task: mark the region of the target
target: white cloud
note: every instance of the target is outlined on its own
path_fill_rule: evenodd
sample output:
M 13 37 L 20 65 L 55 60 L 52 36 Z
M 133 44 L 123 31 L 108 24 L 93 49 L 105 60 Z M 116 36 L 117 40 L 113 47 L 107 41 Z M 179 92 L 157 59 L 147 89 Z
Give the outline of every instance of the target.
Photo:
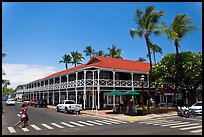
M 57 72 L 55 67 L 47 66 L 36 65 L 18 64 L 2 64 L 2 67 L 6 75 L 3 75 L 2 78 L 5 79 L 9 80 L 11 85 L 9 86 L 12 87 L 14 89 L 19 85 L 28 83 L 35 80 L 43 78 L 47 76 L 56 72 Z

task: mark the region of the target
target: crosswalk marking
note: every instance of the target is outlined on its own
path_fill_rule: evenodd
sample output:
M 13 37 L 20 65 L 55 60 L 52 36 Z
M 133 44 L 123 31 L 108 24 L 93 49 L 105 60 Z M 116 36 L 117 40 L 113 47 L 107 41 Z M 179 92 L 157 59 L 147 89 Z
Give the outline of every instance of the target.
M 189 132 L 196 133 L 202 132 L 202 129 L 198 129 L 200 130 L 195 130 Z
M 83 127 L 85 126 L 78 123 L 74 122 L 68 122 L 74 124 L 81 127 Z
M 196 126 L 184 128 L 180 128 L 180 130 L 186 130 L 198 128 L 202 128 L 201 124 L 200 126 Z
M 81 121 L 77 121 L 80 123 L 90 126 L 94 126 L 95 125 L 91 124 Z
M 62 122 L 60 123 L 69 127 L 76 127 L 74 126 L 64 122 Z
M 179 123 L 175 123 L 162 125 L 160 126 L 165 126 L 163 127 L 167 126 L 180 125 L 186 124 L 190 122 L 177 122 Z
M 194 123 L 192 124 L 181 125 L 175 126 L 170 127 L 172 128 L 178 128 L 188 126 L 198 125 L 200 123 Z
M 20 128 L 25 132 L 30 131 L 26 128 Z
M 16 132 L 13 127 L 7 127 L 10 133 L 15 133 Z
M 46 124 L 40 124 L 43 126 L 49 129 L 53 129 L 53 128 Z
M 111 124 L 113 124 L 108 122 L 97 120 L 94 121 L 98 122 L 110 125 Z
M 98 125 L 103 125 L 103 124 L 92 121 L 88 121 L 86 122 L 92 123 Z
M 112 121 L 104 120 L 102 121 L 109 122 L 115 124 L 120 124 L 120 123 Z
M 50 123 L 53 125 L 59 128 L 65 128 L 55 123 Z
M 112 119 L 111 121 L 113 121 L 122 123 L 126 123 L 128 122 L 116 120 Z
M 35 125 L 29 125 L 32 127 L 37 130 L 43 130 Z

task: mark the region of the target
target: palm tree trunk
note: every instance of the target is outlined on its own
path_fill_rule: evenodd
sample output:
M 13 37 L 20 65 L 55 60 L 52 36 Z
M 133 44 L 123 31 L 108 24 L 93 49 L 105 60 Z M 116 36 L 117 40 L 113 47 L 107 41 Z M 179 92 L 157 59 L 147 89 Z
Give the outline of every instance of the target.
M 178 70 L 179 68 L 178 63 L 179 65 L 178 59 L 179 55 L 178 48 L 178 44 L 176 42 L 174 43 L 176 48 L 175 62 L 175 69 L 176 67 L 175 76 L 175 96 L 176 97 L 176 96 L 178 85 Z M 176 98 L 175 98 L 175 103 L 176 102 Z M 183 94 L 185 94 L 184 92 Z
M 66 70 L 68 68 L 67 63 L 65 63 Z
M 145 36 L 147 48 L 148 50 L 150 64 L 150 68 L 148 80 L 149 81 L 148 88 L 148 105 L 147 109 L 151 108 L 150 107 L 150 98 L 151 84 L 151 78 L 152 74 L 151 76 L 152 70 L 152 62 L 150 50 L 149 41 L 148 36 Z
M 154 59 L 155 65 L 156 63 L 156 56 L 155 52 L 153 52 Z

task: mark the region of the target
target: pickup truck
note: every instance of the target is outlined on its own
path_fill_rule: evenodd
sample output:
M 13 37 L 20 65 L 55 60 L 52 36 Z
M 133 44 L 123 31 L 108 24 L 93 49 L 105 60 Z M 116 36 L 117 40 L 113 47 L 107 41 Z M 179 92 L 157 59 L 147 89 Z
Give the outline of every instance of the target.
M 62 111 L 66 112 L 64 113 L 67 114 L 69 112 L 76 112 L 80 113 L 80 112 L 82 109 L 82 104 L 76 104 L 74 100 L 63 100 L 62 103 L 61 103 L 56 106 L 57 112 Z

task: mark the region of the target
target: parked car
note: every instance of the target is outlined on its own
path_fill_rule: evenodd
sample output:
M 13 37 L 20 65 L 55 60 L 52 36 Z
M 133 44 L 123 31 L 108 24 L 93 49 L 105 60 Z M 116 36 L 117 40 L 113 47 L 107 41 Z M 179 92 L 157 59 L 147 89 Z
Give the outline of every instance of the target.
M 202 115 L 202 101 L 199 101 L 197 102 L 188 108 L 192 109 L 190 110 L 197 114 L 200 115 L 198 114 Z
M 31 99 L 28 103 L 28 105 L 33 106 L 35 105 L 35 99 Z
M 39 99 L 35 101 L 34 107 L 47 107 L 47 100 Z
M 57 110 L 57 112 L 62 111 L 66 113 L 67 114 L 69 112 L 79 112 L 79 114 L 82 109 L 82 104 L 76 104 L 74 100 L 63 100 L 61 104 L 58 104 L 56 108 Z
M 15 100 L 10 98 L 10 100 L 9 98 L 6 102 L 7 107 L 9 105 L 15 105 Z

